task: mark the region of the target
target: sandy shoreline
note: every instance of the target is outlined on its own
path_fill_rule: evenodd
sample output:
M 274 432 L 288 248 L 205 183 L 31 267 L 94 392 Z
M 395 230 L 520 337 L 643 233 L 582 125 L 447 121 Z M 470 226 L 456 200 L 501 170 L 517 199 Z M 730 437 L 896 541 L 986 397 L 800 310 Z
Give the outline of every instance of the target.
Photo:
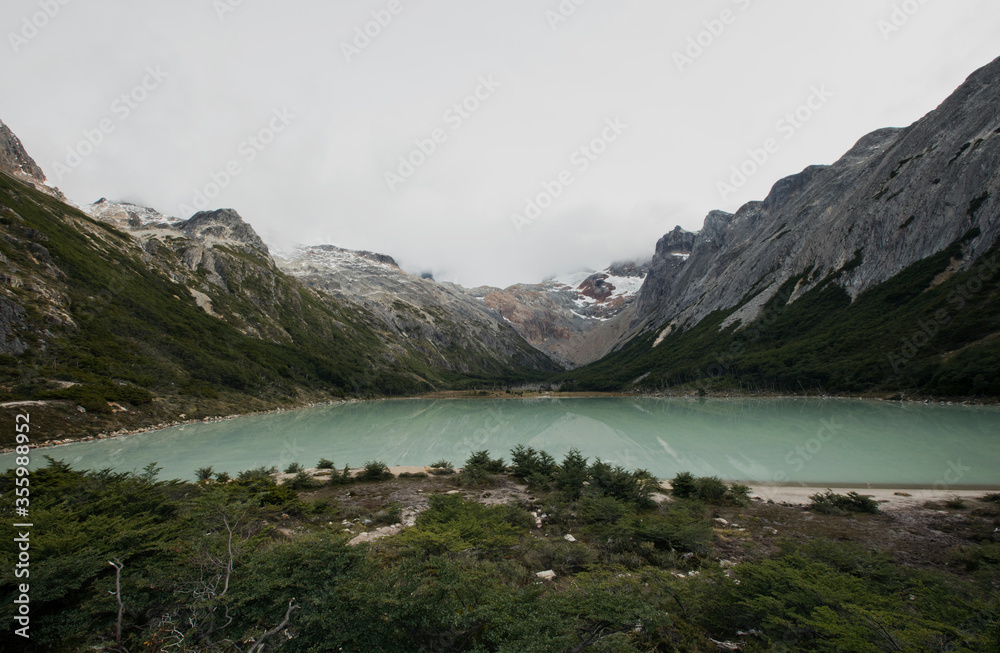
M 987 493 L 996 492 L 997 488 L 987 489 L 964 488 L 960 489 L 942 488 L 891 488 L 881 487 L 875 488 L 864 486 L 845 487 L 833 486 L 831 490 L 839 495 L 854 491 L 863 496 L 869 496 L 879 503 L 880 509 L 899 510 L 924 509 L 927 502 L 944 502 L 957 497 L 973 504 Z M 810 504 L 812 495 L 826 492 L 828 486 L 786 486 L 762 485 L 751 485 L 750 496 L 756 500 L 785 504 L 805 506 Z M 394 466 L 389 469 L 397 477 L 402 473 L 418 474 L 427 471 L 427 467 L 413 466 Z M 669 490 L 669 482 L 662 482 L 664 489 Z
M 863 487 L 835 487 L 831 490 L 839 495 L 853 491 L 863 496 L 870 496 L 879 503 L 880 509 L 904 509 L 923 508 L 926 502 L 943 502 L 957 497 L 971 503 L 988 493 L 997 491 L 993 489 L 961 489 L 937 488 L 917 489 L 873 488 Z M 763 500 L 794 505 L 809 505 L 811 496 L 827 491 L 825 487 L 759 485 L 751 487 L 751 497 L 758 497 Z

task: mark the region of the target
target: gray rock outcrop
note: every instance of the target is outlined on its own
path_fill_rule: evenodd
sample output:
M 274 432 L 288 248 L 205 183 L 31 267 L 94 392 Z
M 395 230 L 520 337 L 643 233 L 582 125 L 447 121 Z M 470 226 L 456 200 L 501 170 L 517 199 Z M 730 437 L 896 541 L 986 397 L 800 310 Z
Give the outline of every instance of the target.
M 970 233 L 974 233 L 955 269 L 965 269 L 996 243 L 1000 232 L 1000 59 L 976 72 L 938 108 L 908 128 L 878 130 L 864 137 L 832 166 L 813 166 L 776 183 L 765 200 L 744 205 L 733 215 L 713 210 L 696 236 L 675 230 L 662 239 L 628 327 L 618 339 L 617 347 L 642 332 L 670 324 L 689 329 L 714 310 L 733 308 L 750 297 L 755 297 L 729 321 L 747 324 L 757 317 L 763 304 L 790 278 L 812 268 L 810 280 L 795 290 L 792 301 L 831 273 L 844 270 L 837 281 L 853 298 Z M 688 258 L 670 256 L 676 243 L 692 238 Z

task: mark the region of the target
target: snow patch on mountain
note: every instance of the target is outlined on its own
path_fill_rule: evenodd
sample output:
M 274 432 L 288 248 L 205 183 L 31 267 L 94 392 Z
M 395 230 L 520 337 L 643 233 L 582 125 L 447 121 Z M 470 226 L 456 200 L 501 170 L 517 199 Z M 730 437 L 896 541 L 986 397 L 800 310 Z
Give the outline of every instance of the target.
M 163 215 L 154 209 L 126 202 L 115 202 L 102 198 L 95 203 L 80 207 L 84 212 L 94 218 L 113 225 L 124 230 L 148 229 L 166 226 L 173 227 L 184 221 L 180 218 Z

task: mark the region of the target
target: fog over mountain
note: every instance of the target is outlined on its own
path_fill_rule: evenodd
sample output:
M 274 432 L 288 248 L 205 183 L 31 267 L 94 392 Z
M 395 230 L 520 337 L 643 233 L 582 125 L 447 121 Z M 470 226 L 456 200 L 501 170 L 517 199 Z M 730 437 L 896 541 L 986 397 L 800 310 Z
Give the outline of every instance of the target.
M 410 272 L 432 271 L 437 279 L 502 287 L 586 268 L 599 271 L 614 261 L 649 259 L 655 241 L 676 224 L 695 231 L 711 208 L 733 212 L 748 200 L 766 196 L 774 181 L 814 163 L 832 163 L 863 134 L 884 126 L 906 127 L 932 109 L 975 69 L 993 59 L 1000 16 L 989 2 L 926 3 L 851 0 L 835 4 L 735 1 L 683 6 L 645 1 L 540 3 L 523 0 L 499 3 L 380 1 L 329 4 L 311 0 L 280 7 L 229 0 L 176 5 L 97 0 L 83 4 L 9 0 L 0 9 L 8 43 L 0 51 L 0 76 L 6 89 L 0 113 L 50 179 L 78 204 L 105 198 L 136 203 L 186 220 L 184 209 L 235 208 L 271 244 L 329 245 L 388 253 Z M 512 216 L 530 212 L 529 201 L 548 205 L 518 231 Z M 623 125 L 618 134 L 606 131 L 609 119 Z

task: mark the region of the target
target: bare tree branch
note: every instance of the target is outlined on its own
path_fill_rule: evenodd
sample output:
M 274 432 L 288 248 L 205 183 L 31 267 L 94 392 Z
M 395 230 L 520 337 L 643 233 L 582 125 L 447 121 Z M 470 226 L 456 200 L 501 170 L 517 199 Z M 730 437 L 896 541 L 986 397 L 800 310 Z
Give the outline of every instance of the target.
M 294 605 L 295 600 L 293 597 L 290 601 L 286 612 L 284 618 L 280 624 L 262 634 L 258 640 L 254 644 L 246 653 L 260 653 L 263 649 L 263 642 L 269 637 L 281 631 L 288 625 L 292 611 L 300 608 Z
M 113 561 L 109 561 L 109 565 L 115 568 L 116 572 L 115 583 L 115 595 L 118 609 L 117 613 L 115 641 L 116 645 L 120 646 L 121 642 L 122 621 L 123 613 L 123 604 L 121 596 L 120 578 L 123 565 L 117 557 Z

